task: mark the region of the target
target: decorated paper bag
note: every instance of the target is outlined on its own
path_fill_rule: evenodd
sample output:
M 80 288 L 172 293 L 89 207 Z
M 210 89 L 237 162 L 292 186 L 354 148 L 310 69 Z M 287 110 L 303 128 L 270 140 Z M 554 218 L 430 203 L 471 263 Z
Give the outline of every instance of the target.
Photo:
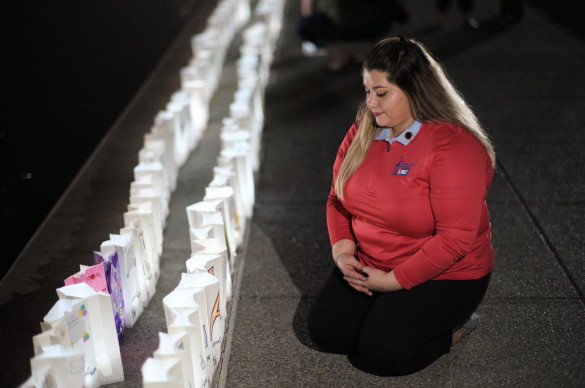
M 220 301 L 222 301 L 221 307 L 222 311 L 227 312 L 225 308 L 227 300 L 225 262 L 225 258 L 219 254 L 196 254 L 187 260 L 186 263 L 187 273 L 193 274 L 202 273 L 209 273 L 218 279 L 219 290 L 220 294 Z M 221 316 L 225 316 L 225 314 Z
M 191 366 L 196 387 L 210 387 L 213 376 L 208 373 L 213 369 L 207 366 L 212 364 L 211 359 L 206 357 L 204 339 L 202 336 L 202 331 L 201 323 L 199 319 L 200 315 L 198 309 L 172 309 L 173 317 L 172 323 L 166 326 L 169 334 L 182 334 L 186 333 L 189 345 L 188 349 L 190 353 Z
M 203 290 L 189 289 L 175 289 L 163 298 L 163 306 L 165 315 L 165 319 L 168 326 L 175 320 L 179 311 L 186 311 L 197 310 L 189 316 L 194 325 L 200 327 L 200 341 L 203 346 L 204 357 L 208 374 L 212 378 L 215 368 L 214 364 L 219 360 L 212 358 L 211 348 L 208 339 L 208 328 L 206 324 L 204 305 L 205 305 L 205 298 Z
M 205 314 L 205 324 L 208 328 L 207 335 L 211 348 L 211 354 L 219 360 L 221 353 L 221 347 L 225 330 L 226 305 L 224 300 L 220 298 L 219 282 L 217 278 L 206 272 L 194 274 L 183 273 L 181 280 L 176 289 L 204 289 L 204 308 L 201 309 L 204 316 Z M 197 298 L 195 300 L 203 307 Z
M 33 342 L 34 354 L 35 356 L 41 354 L 44 347 L 55 345 L 62 345 L 67 347 L 71 347 L 71 341 L 68 330 L 66 319 L 59 319 L 49 324 L 45 324 L 41 323 L 41 327 L 43 332 L 32 337 Z
M 44 322 L 43 329 L 52 329 L 64 324 L 67 329 L 67 334 L 60 337 L 69 339 L 69 343 L 60 343 L 59 345 L 76 349 L 84 354 L 84 362 L 85 368 L 84 373 L 85 385 L 88 387 L 99 387 L 99 378 L 97 372 L 97 365 L 93 349 L 95 339 L 93 338 L 94 334 L 89 327 L 89 323 L 83 314 L 79 315 L 79 311 L 86 311 L 86 306 L 82 301 L 64 298 L 58 300 L 44 318 Z M 82 286 L 89 287 L 88 285 L 82 283 L 65 287 L 77 287 Z M 40 355 L 43 348 L 41 345 L 41 350 L 37 349 Z
M 166 296 L 164 301 L 165 315 L 170 317 L 172 314 L 170 310 L 173 309 L 189 308 L 193 300 L 199 307 L 200 318 L 202 325 L 202 333 L 204 337 L 205 352 L 206 356 L 211 362 L 209 366 L 213 369 L 209 372 L 213 374 L 218 364 L 221 354 L 221 340 L 223 333 L 219 331 L 222 320 L 218 310 L 213 318 L 212 323 L 219 325 L 214 325 L 216 329 L 215 340 L 219 339 L 218 343 L 213 343 L 210 339 L 210 333 L 213 335 L 212 329 L 206 307 L 207 301 L 205 290 L 204 288 L 177 288 Z
M 145 245 L 143 233 L 139 219 L 131 222 L 129 226 L 120 229 L 120 235 L 129 234 L 132 236 L 132 241 L 138 272 L 138 276 L 141 299 L 144 307 L 146 307 L 150 302 L 156 291 L 156 285 L 152 273 L 150 257 Z
M 224 289 L 226 301 L 231 300 L 231 289 L 232 285 L 231 278 L 231 270 L 230 272 L 231 264 L 228 258 L 228 252 L 227 248 L 224 248 L 221 240 L 213 238 L 208 239 L 192 240 L 191 243 L 191 247 L 192 251 L 191 258 L 201 255 L 221 255 L 223 259 L 222 268 L 215 266 L 212 274 L 217 277 L 221 282 L 220 287 Z
M 148 223 L 152 226 L 152 230 L 154 234 L 154 245 L 159 258 L 162 253 L 163 233 L 163 225 L 161 216 L 157 210 L 156 212 L 155 205 L 151 202 L 143 202 L 139 203 L 132 203 L 128 204 L 128 212 L 139 212 L 143 219 L 143 228 L 145 223 L 145 219 L 148 218 Z
M 180 378 L 182 373 L 180 360 L 178 358 L 172 359 L 162 359 L 148 358 L 141 368 L 142 376 L 142 388 L 185 388 Z
M 151 257 L 152 252 L 148 250 L 144 236 L 144 232 L 140 218 L 137 218 L 128 220 L 127 225 L 120 229 L 120 234 L 131 233 L 134 247 L 134 256 L 136 256 L 136 264 L 138 267 L 138 280 L 140 284 L 140 295 L 145 307 L 146 307 L 156 292 L 156 282 L 157 276 L 155 276 L 154 269 L 155 262 L 153 257 Z
M 153 277 L 154 284 L 156 285 L 160 274 L 160 265 L 159 263 L 160 255 L 158 251 L 158 246 L 155 235 L 154 222 L 153 216 L 151 211 L 137 210 L 130 210 L 123 214 L 124 224 L 127 228 L 136 225 L 142 232 L 143 241 L 146 248 L 147 255 L 150 265 L 150 271 Z
M 66 315 L 65 319 L 67 323 L 69 336 L 75 348 L 85 349 L 86 365 L 86 377 L 91 374 L 97 374 L 100 385 L 108 384 L 123 381 L 124 377 L 121 357 L 114 318 L 111 307 L 111 300 L 108 294 L 95 291 L 85 283 L 57 288 L 57 293 L 60 301 L 70 301 L 72 305 L 71 314 Z M 90 368 L 87 361 L 93 358 L 96 366 Z
M 124 319 L 126 327 L 133 327 L 135 323 L 142 313 L 143 309 L 143 304 L 141 298 L 139 281 L 138 276 L 138 269 L 134 252 L 132 239 L 132 235 L 128 234 L 120 235 L 114 234 L 110 234 L 110 240 L 103 242 L 100 247 L 102 255 L 111 257 L 116 252 L 121 274 L 121 281 L 122 293 L 124 301 Z
M 80 265 L 80 271 L 77 273 L 65 279 L 65 285 L 69 285 L 81 283 L 85 283 L 89 285 L 96 291 L 109 292 L 107 284 L 106 276 L 105 271 L 103 264 L 97 264 L 91 267 Z
M 179 359 L 181 364 L 182 375 L 179 377 L 185 388 L 195 387 L 194 373 L 191 358 L 190 340 L 187 332 L 184 332 L 171 334 L 159 332 L 159 346 L 152 356 L 156 359 Z
M 82 351 L 61 345 L 53 345 L 44 347 L 41 352 L 30 360 L 31 370 L 31 378 L 24 384 L 20 387 L 32 387 L 43 388 L 47 387 L 64 388 L 87 388 L 85 376 L 85 367 L 84 354 Z
M 114 252 L 110 255 L 94 251 L 94 263 L 103 265 L 105 270 L 108 292 L 110 295 L 112 308 L 116 329 L 117 335 L 120 336 L 123 334 L 125 327 L 125 320 L 124 316 L 125 312 L 124 305 L 124 300 L 122 288 L 122 282 L 121 278 L 123 275 L 121 270 L 117 252 Z
M 235 205 L 234 190 L 229 186 L 223 186 L 221 187 L 206 187 L 205 192 L 204 201 L 209 201 L 222 200 L 222 205 L 221 210 L 224 217 L 224 222 L 226 230 L 228 241 L 234 244 L 234 252 L 241 243 L 243 236 L 243 230 L 238 218 Z

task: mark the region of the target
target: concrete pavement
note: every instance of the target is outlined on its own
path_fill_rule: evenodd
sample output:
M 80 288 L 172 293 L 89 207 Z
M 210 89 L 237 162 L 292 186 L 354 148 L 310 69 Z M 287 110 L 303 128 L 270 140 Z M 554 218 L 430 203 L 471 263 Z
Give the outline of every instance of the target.
M 254 214 L 245 244 L 240 251 L 223 362 L 214 386 L 236 387 L 517 386 L 585 386 L 585 204 L 585 175 L 580 169 L 585 163 L 585 98 L 584 83 L 585 42 L 569 34 L 528 3 L 523 20 L 516 24 L 487 23 L 500 2 L 492 0 L 476 4 L 476 16 L 485 26 L 477 31 L 460 29 L 455 9 L 450 16 L 450 24 L 443 30 L 428 29 L 435 19 L 434 7 L 424 0 L 404 2 L 412 17 L 408 24 L 395 26 L 390 32 L 418 38 L 442 61 L 453 80 L 473 107 L 493 138 L 499 163 L 488 198 L 493 230 L 496 265 L 488 293 L 479 311 L 482 315 L 482 326 L 430 367 L 409 377 L 379 378 L 354 369 L 344 356 L 320 353 L 308 338 L 305 321 L 311 303 L 332 266 L 325 220 L 325 204 L 331 181 L 331 169 L 337 147 L 353 120 L 357 105 L 363 97 L 359 71 L 333 75 L 324 73 L 325 57 L 303 58 L 293 27 L 298 14 L 297 2 L 289 1 L 266 95 L 266 111 L 261 168 L 258 175 Z M 61 286 L 64 278 L 78 270 L 78 265 L 91 262 L 91 254 L 103 240 L 120 228 L 128 199 L 128 191 L 142 138 L 155 114 L 178 86 L 178 69 L 189 60 L 188 37 L 201 26 L 192 21 L 140 93 L 106 137 L 0 285 L 0 342 L 5 355 L 1 374 L 6 386 L 18 386 L 30 373 L 28 361 L 32 354 L 31 336 L 40 332 L 39 322 L 57 299 L 54 289 Z M 133 329 L 128 329 L 120 343 L 126 381 L 115 386 L 140 387 L 140 367 L 158 346 L 158 331 L 166 331 L 161 299 L 177 285 L 190 251 L 185 206 L 200 200 L 211 178 L 219 148 L 219 121 L 226 116 L 235 85 L 235 44 L 225 66 L 223 80 L 211 105 L 213 114 L 206 135 L 180 172 L 177 189 L 173 194 L 165 232 L 160 278 L 154 298 Z

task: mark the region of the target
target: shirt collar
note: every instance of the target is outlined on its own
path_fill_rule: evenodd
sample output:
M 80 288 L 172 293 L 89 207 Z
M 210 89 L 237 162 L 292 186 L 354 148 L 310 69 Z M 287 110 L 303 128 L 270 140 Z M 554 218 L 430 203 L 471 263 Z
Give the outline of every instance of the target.
M 403 145 L 408 145 L 410 141 L 412 141 L 418 133 L 422 125 L 422 123 L 416 120 L 414 120 L 409 127 L 408 127 L 398 136 L 394 138 L 390 138 L 390 128 L 386 127 L 383 127 L 378 135 L 374 140 L 384 140 L 391 144 L 395 141 L 397 141 Z

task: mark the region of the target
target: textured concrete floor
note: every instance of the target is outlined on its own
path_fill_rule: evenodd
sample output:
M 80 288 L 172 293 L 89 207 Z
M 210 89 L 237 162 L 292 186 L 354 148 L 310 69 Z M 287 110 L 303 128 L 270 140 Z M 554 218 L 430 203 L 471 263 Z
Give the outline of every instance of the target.
M 436 15 L 425 0 L 405 2 L 411 13 L 411 22 L 390 32 L 419 38 L 444 64 L 451 77 L 475 109 L 494 140 L 498 157 L 497 173 L 487 198 L 492 220 L 496 265 L 488 293 L 479 311 L 483 315 L 481 327 L 433 365 L 414 375 L 395 378 L 377 378 L 354 369 L 345 357 L 317 352 L 307 334 L 305 320 L 311 303 L 332 266 L 325 221 L 325 206 L 336 149 L 352 121 L 357 103 L 362 97 L 359 73 L 330 76 L 320 71 L 325 64 L 324 58 L 302 58 L 292 27 L 297 13 L 295 3 L 291 5 L 267 96 L 267 118 L 264 139 L 264 159 L 260 175 L 255 212 L 242 280 L 226 387 L 268 387 L 317 386 L 321 387 L 428 386 L 585 386 L 585 245 L 582 237 L 585 231 L 585 176 L 579 167 L 585 164 L 583 120 L 585 116 L 582 65 L 585 59 L 585 43 L 572 37 L 531 7 L 526 7 L 524 21 L 513 26 L 486 22 L 498 8 L 498 1 L 476 2 L 476 16 L 486 24 L 478 31 L 459 29 L 456 11 L 452 11 L 449 27 L 440 31 L 428 30 Z
M 425 0 L 408 0 L 411 22 L 390 32 L 419 38 L 444 64 L 450 76 L 475 109 L 494 140 L 499 163 L 488 198 L 493 230 L 496 265 L 488 293 L 480 309 L 482 326 L 435 363 L 415 375 L 385 379 L 354 370 L 345 357 L 318 352 L 307 336 L 305 321 L 310 304 L 332 267 L 325 221 L 325 203 L 331 180 L 331 168 L 337 147 L 354 118 L 357 105 L 364 96 L 358 71 L 335 76 L 323 73 L 325 58 L 303 58 L 292 28 L 298 14 L 297 3 L 290 1 L 266 96 L 266 120 L 254 215 L 247 240 L 238 257 L 242 266 L 236 276 L 236 292 L 221 373 L 215 385 L 230 387 L 522 386 L 585 386 L 585 217 L 585 175 L 580 169 L 585 163 L 585 100 L 584 83 L 585 44 L 528 5 L 523 22 L 513 25 L 487 24 L 478 31 L 458 29 L 456 11 L 451 14 L 451 23 L 445 30 L 433 31 L 427 28 L 434 20 L 434 8 Z M 39 322 L 56 300 L 55 288 L 82 263 L 90 261 L 91 251 L 120 226 L 137 151 L 155 111 L 166 102 L 178 81 L 174 69 L 188 60 L 187 32 L 156 76 L 106 140 L 45 223 L 7 278 L 0 283 L 0 339 L 3 353 L 12 355 L 2 366 L 3 382 L 14 387 L 28 376 L 28 359 L 32 354 L 31 336 L 39 332 Z M 158 345 L 157 331 L 165 331 L 162 298 L 176 286 L 190 249 L 184 207 L 201 199 L 219 149 L 218 124 L 233 93 L 233 67 L 228 61 L 222 84 L 214 101 L 212 122 L 204 141 L 182 169 L 167 222 L 160 279 L 156 295 L 134 329 L 128 330 L 120 342 L 126 381 L 118 386 L 140 387 L 140 366 Z M 475 5 L 478 19 L 486 21 L 498 7 L 499 1 L 487 0 Z

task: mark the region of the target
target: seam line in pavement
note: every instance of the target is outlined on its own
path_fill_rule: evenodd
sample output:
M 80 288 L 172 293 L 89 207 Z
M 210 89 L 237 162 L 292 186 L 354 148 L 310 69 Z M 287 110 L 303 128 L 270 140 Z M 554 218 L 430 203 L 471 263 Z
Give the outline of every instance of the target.
M 527 215 L 537 230 L 541 239 L 552 254 L 563 271 L 581 300 L 582 303 L 585 304 L 585 295 L 578 285 L 575 279 L 561 258 L 560 255 L 546 234 L 535 216 L 520 193 L 518 189 L 511 180 L 505 168 L 501 163 L 497 162 L 497 169 L 499 169 L 504 179 L 521 205 L 521 207 Z

